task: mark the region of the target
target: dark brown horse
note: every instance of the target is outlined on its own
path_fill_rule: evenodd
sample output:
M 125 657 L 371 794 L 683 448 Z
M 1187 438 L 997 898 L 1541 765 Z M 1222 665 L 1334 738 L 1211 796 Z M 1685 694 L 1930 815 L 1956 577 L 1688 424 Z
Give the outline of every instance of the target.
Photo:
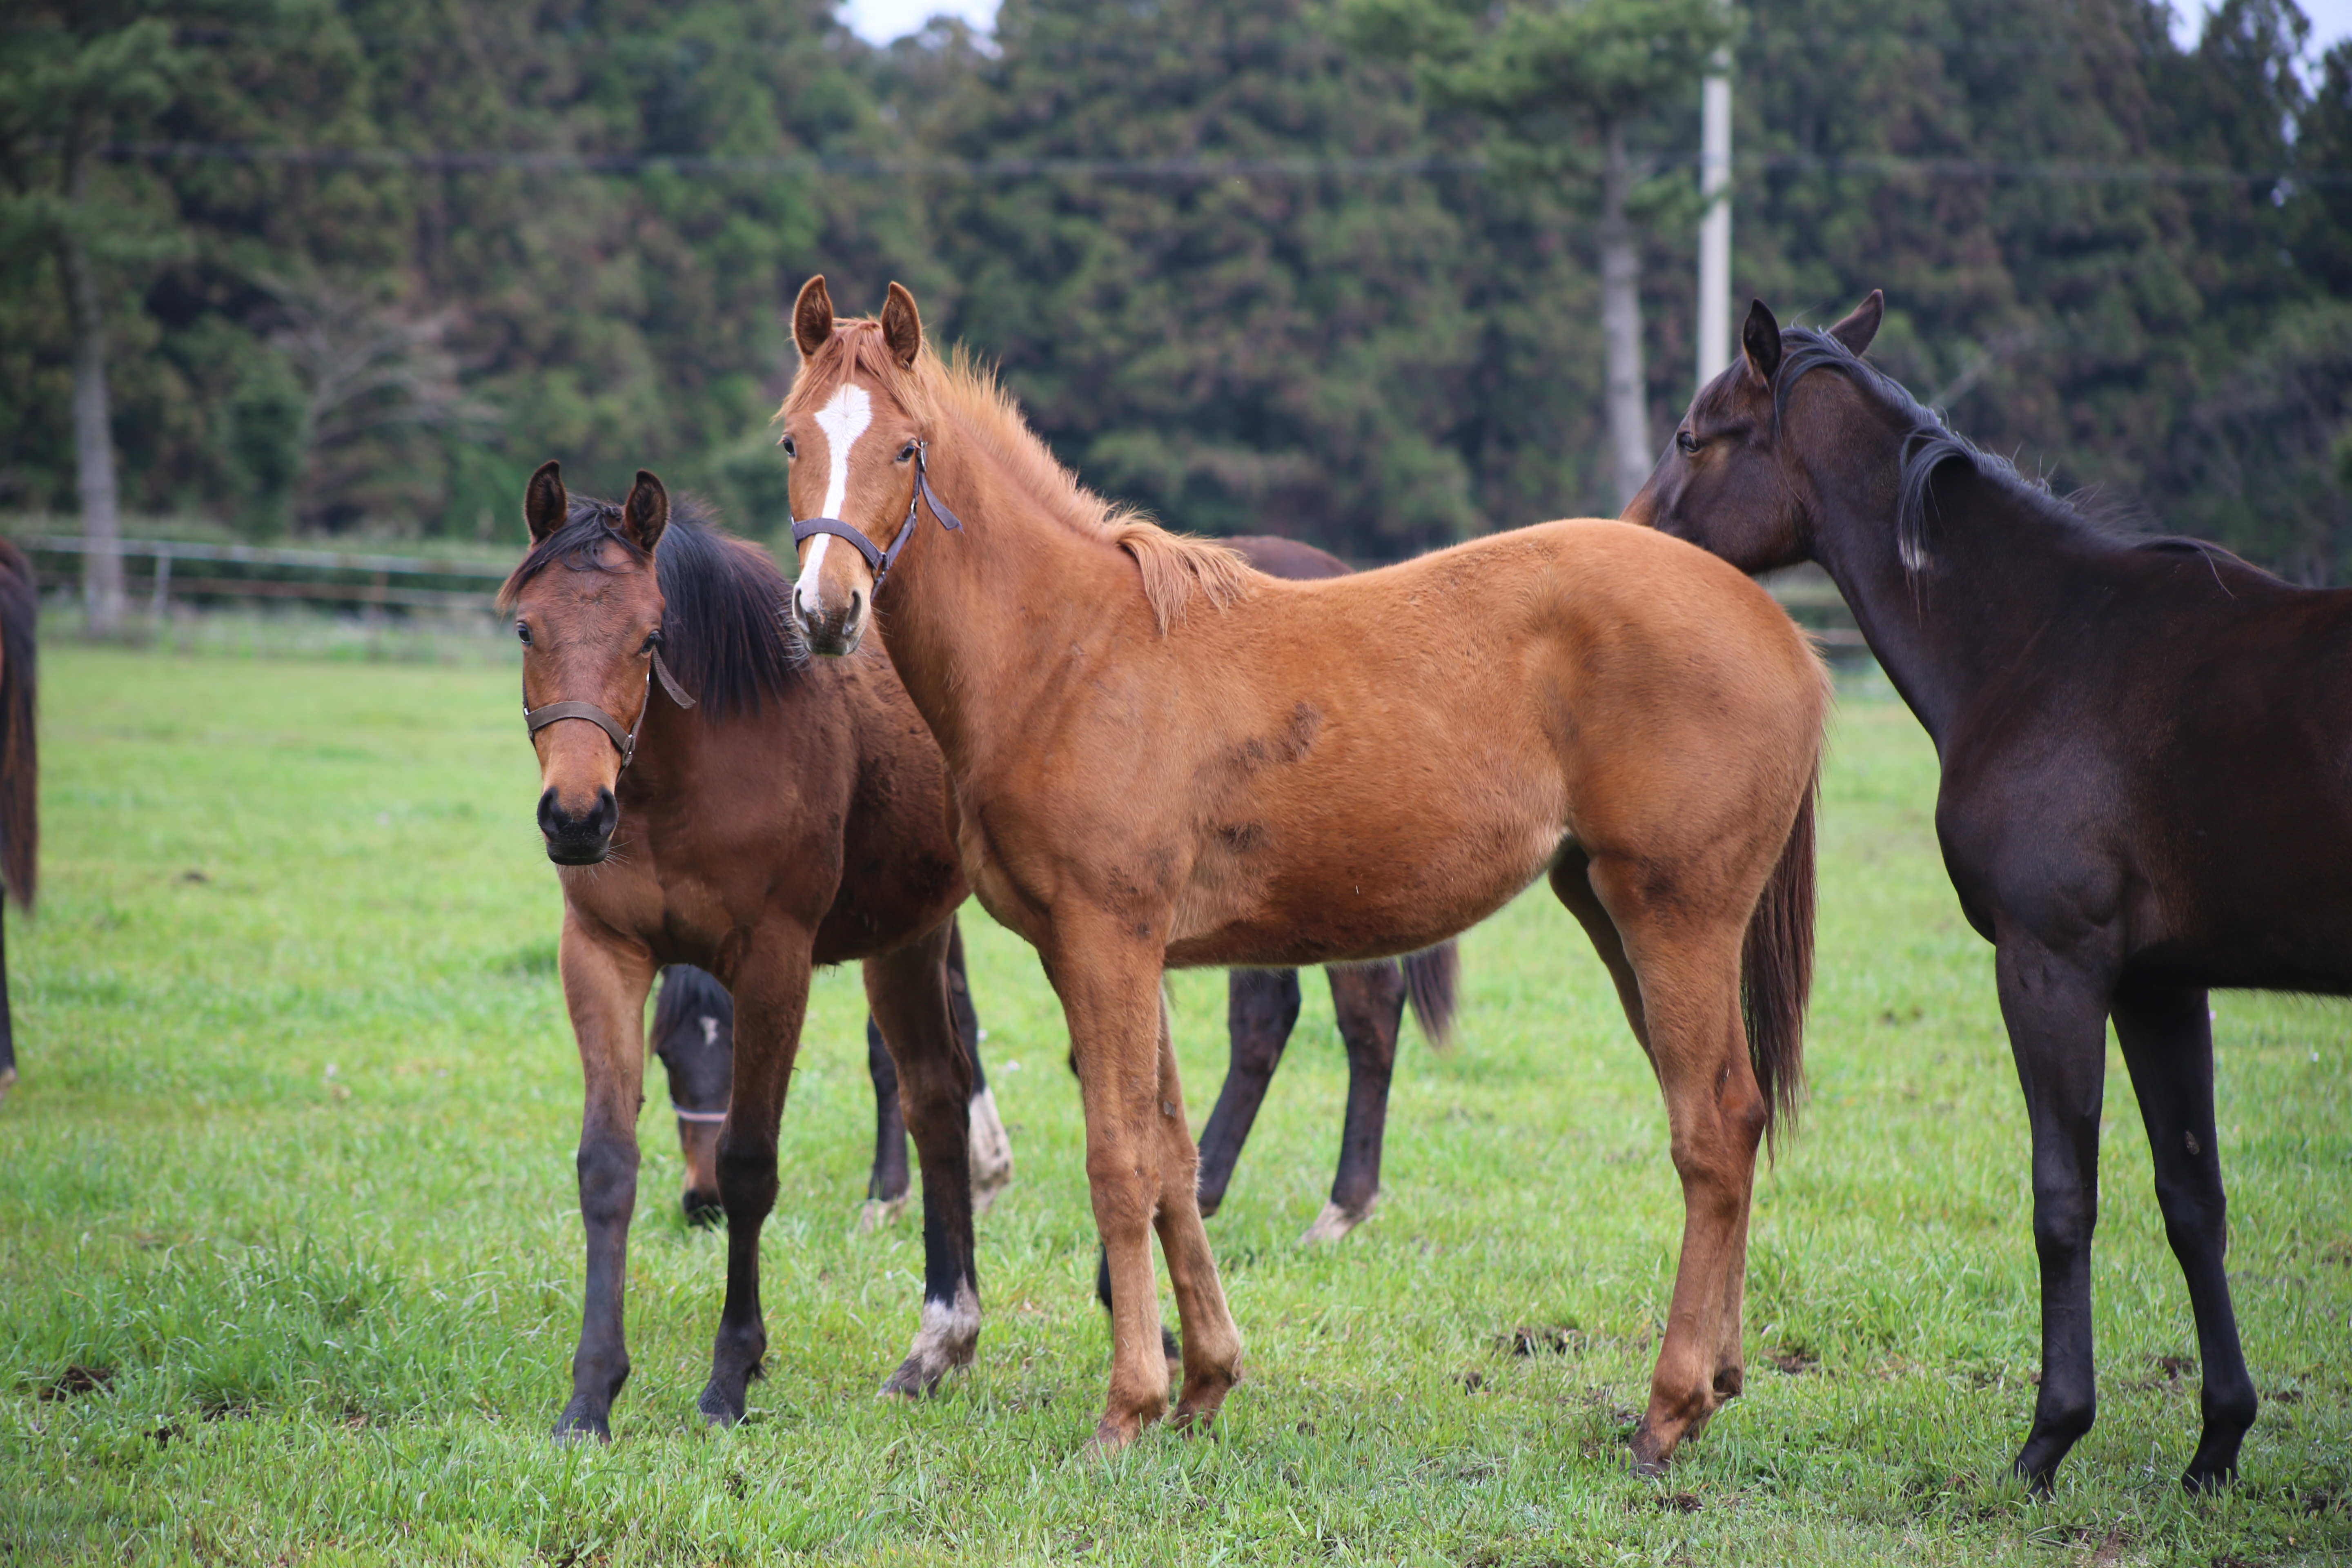
M 2352 994 L 2352 592 L 2293 587 L 2211 545 L 2179 538 L 2116 538 L 1969 445 L 1860 356 L 1880 324 L 1877 293 L 1828 332 L 1781 329 L 1759 301 L 1747 318 L 1741 360 L 1701 391 L 1629 516 L 1708 547 L 1748 572 L 1816 560 L 1837 584 L 1880 663 L 1935 742 L 1942 766 L 1937 836 L 1966 918 L 1997 950 L 1998 993 L 2032 1122 L 2035 1241 L 2041 1267 L 2042 1361 L 2034 1421 L 2015 1468 L 2040 1489 L 2095 1418 L 2090 1268 L 2108 1020 L 2113 1020 L 2151 1145 L 2158 1197 L 2194 1311 L 2203 1370 L 2203 1435 L 2182 1480 L 2195 1489 L 2231 1478 L 2258 1401 L 2241 1351 L 2223 1264 L 2226 1235 L 2207 989 L 2235 986 Z
M 700 1411 L 715 1424 L 739 1421 L 766 1344 L 759 1296 L 759 1234 L 777 1194 L 776 1137 L 814 965 L 856 959 L 895 1060 L 925 1188 L 926 1277 L 920 1331 L 885 1391 L 918 1393 L 973 1355 L 979 1326 L 966 1146 L 970 1068 L 950 1017 L 945 963 L 964 886 L 947 832 L 941 759 L 883 657 L 809 665 L 776 608 L 789 588 L 765 552 L 672 511 L 659 480 L 642 471 L 625 505 L 570 500 L 553 462 L 531 478 L 524 506 L 533 544 L 501 592 L 524 645 L 523 702 L 542 772 L 538 819 L 565 894 L 559 965 L 586 1079 L 578 1182 L 587 1243 L 586 1296 L 572 1392 L 556 1433 L 609 1437 L 609 1409 L 630 1371 L 622 1325 L 626 1239 L 635 1197 L 646 1000 L 659 966 L 685 962 L 710 971 L 732 994 L 736 1036 L 730 1097 L 713 1152 L 718 1201 L 729 1222 L 727 1293 Z
M 30 563 L 14 545 L 0 540 L 0 883 L 20 910 L 30 911 L 36 897 L 38 846 L 37 732 L 36 729 L 37 586 Z M 5 965 L 5 937 L 0 937 L 0 1099 L 17 1078 Z
M 1200 1217 L 1196 1169 L 1161 993 L 1164 968 L 1367 962 L 1444 942 L 1544 877 L 1591 937 L 1661 1081 L 1686 1211 L 1677 1276 L 1634 1461 L 1654 1469 L 1744 1381 L 1739 1309 L 1755 1151 L 1796 1091 L 1811 948 L 1812 796 L 1828 688 L 1820 660 L 1771 597 L 1717 559 L 1649 530 L 1593 519 L 1519 530 L 1377 571 L 1306 584 L 1264 576 L 1222 545 L 1179 537 L 1107 505 L 1057 464 L 989 374 L 928 351 L 912 296 L 894 283 L 878 320 L 837 322 L 821 279 L 810 280 L 793 312 L 802 365 L 781 414 L 802 564 L 791 605 L 813 652 L 854 655 L 871 619 L 947 759 L 959 854 L 983 906 L 1037 949 L 1065 1009 L 1087 1116 L 1087 1174 L 1114 1286 L 1114 1366 L 1096 1443 L 1116 1448 L 1169 1411 L 1150 1244 L 1156 1228 L 1183 1326 L 1179 1426 L 1211 1420 L 1239 1373 L 1241 1348 Z

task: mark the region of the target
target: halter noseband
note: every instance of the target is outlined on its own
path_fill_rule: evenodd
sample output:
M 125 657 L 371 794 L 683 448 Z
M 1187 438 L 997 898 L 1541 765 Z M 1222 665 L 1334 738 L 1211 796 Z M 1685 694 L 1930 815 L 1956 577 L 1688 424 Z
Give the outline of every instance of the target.
M 945 531 L 961 531 L 961 521 L 943 505 L 929 484 L 925 464 L 928 443 L 917 442 L 915 454 L 916 479 L 904 521 L 887 552 L 877 548 L 866 534 L 843 520 L 829 517 L 792 521 L 792 534 L 796 547 L 813 535 L 824 534 L 845 541 L 861 554 L 871 572 L 873 595 L 878 595 L 888 571 L 914 535 L 919 508 L 926 500 Z
M 604 731 L 621 754 L 621 771 L 625 772 L 633 760 L 637 732 L 649 708 L 652 679 L 657 674 L 665 692 L 682 709 L 695 708 L 697 700 L 683 689 L 668 669 L 657 646 L 654 648 L 646 679 L 646 689 L 636 726 L 625 730 L 614 717 L 595 704 L 578 700 L 562 700 L 533 709 L 523 705 L 528 734 L 532 735 L 551 724 L 566 720 L 579 720 L 595 723 Z

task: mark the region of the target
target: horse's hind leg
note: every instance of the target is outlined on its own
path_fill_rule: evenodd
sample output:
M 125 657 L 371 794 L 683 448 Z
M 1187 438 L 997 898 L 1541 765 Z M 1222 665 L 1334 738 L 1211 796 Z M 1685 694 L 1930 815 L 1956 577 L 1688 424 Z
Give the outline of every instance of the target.
M 587 1247 L 582 1330 L 572 1363 L 572 1392 L 554 1428 L 558 1439 L 584 1436 L 609 1442 L 609 1412 L 630 1371 L 624 1328 L 627 1236 L 635 1205 L 639 1153 L 635 1128 L 642 1101 L 645 1003 L 656 973 L 649 954 L 634 945 L 593 936 L 567 913 L 559 945 L 560 973 L 583 1069 L 583 1130 L 577 1155 L 578 1190 Z
M 2244 1363 L 2227 1283 L 2225 1201 L 2214 1119 L 2210 1018 L 2204 989 L 2121 989 L 2115 997 L 2111 1014 L 2150 1140 L 2157 1191 L 2171 1246 L 2184 1273 L 2197 1327 L 2202 1375 L 2200 1443 L 2181 1481 L 2189 1489 L 2205 1489 L 2235 1478 L 2239 1448 L 2258 1411 L 2257 1394 Z
M 907 1152 L 908 1132 L 901 1109 L 898 1072 L 877 1021 L 869 1014 L 866 1031 L 869 1075 L 875 1097 L 877 1134 L 866 1199 L 859 1213 L 858 1230 L 867 1233 L 898 1220 L 912 1199 Z
M 728 1115 L 721 1131 L 718 1163 L 721 1202 L 727 1216 L 728 1258 L 725 1300 L 714 1341 L 711 1376 L 698 1402 L 698 1409 L 711 1425 L 733 1426 L 745 1415 L 749 1380 L 761 1373 L 767 1343 L 760 1292 L 760 1236 L 777 1195 L 777 1138 L 783 1100 L 800 1040 L 809 982 L 813 932 L 798 928 L 765 933 L 728 975 L 736 1004 L 734 1070 Z
M 1584 879 L 1614 941 L 1595 938 L 1613 973 L 1622 963 L 1621 1000 L 1629 993 L 1667 1107 L 1674 1161 L 1684 1189 L 1685 1224 L 1664 1343 L 1654 1367 L 1650 1401 L 1633 1445 L 1636 1470 L 1656 1474 L 1682 1440 L 1702 1427 L 1727 1392 L 1738 1388 L 1738 1301 L 1756 1150 L 1766 1121 L 1766 1106 L 1748 1061 L 1739 1006 L 1742 926 L 1730 921 L 1708 921 L 1654 900 L 1644 871 L 1622 862 L 1598 859 L 1587 867 Z M 1560 894 L 1591 930 L 1591 909 L 1570 887 Z M 1564 864 L 1552 878 L 1559 889 L 1575 868 Z
M 1402 970 L 1394 963 L 1363 965 L 1335 965 L 1326 968 L 1339 1028 L 1349 1059 L 1349 1083 L 1339 1160 L 1328 1203 L 1301 1239 L 1311 1243 L 1341 1238 L 1370 1215 L 1378 1200 L 1386 1114 L 1406 992 Z
M 1229 1068 L 1218 1099 L 1200 1141 L 1198 1201 L 1204 1217 L 1216 1212 L 1298 1016 L 1302 998 L 1297 970 L 1234 969 L 1228 976 Z
M 914 1395 L 930 1392 L 949 1370 L 972 1362 L 981 1324 L 975 1270 L 969 1137 L 971 1070 L 950 1014 L 946 963 L 950 932 L 944 925 L 903 949 L 866 962 L 867 998 L 897 1062 L 902 1114 L 914 1140 L 922 1180 L 926 1276 L 920 1327 L 904 1361 L 882 1386 L 881 1393 Z
M 971 1066 L 971 1094 L 969 1112 L 969 1141 L 973 1215 L 986 1214 L 997 1195 L 1012 1181 L 1013 1162 L 1011 1145 L 987 1080 L 980 1049 L 982 1033 L 970 988 L 959 921 L 950 916 L 947 971 L 949 1004 L 955 1028 Z

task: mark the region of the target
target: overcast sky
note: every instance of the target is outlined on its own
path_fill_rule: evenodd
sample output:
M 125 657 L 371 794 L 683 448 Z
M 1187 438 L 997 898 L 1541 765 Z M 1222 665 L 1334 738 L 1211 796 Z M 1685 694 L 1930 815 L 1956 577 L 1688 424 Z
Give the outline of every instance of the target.
M 983 31 L 992 25 L 998 0 L 844 0 L 839 12 L 854 31 L 872 43 L 885 43 L 916 31 L 933 15 L 949 14 L 962 17 Z M 2304 13 L 2312 19 L 2315 53 L 2352 33 L 2352 0 L 2302 0 Z M 2193 42 L 2208 6 L 2197 0 L 2175 0 L 2177 37 L 2184 43 Z

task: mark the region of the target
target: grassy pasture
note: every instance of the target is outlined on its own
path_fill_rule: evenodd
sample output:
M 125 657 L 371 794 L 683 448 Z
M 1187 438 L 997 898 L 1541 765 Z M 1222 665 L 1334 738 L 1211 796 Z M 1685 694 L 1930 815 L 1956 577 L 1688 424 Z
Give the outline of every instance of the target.
M 2103 1412 L 2045 1503 L 2008 1479 L 2038 1353 L 2024 1120 L 1994 1006 L 1990 951 L 1962 923 L 1933 849 L 1934 758 L 1907 713 L 1883 700 L 1843 704 L 1825 789 L 1822 944 L 1805 1125 L 1759 1186 L 1748 1300 L 1749 1387 L 1659 1485 L 1627 1478 L 1622 1447 L 1663 1313 L 1680 1213 L 1659 1101 L 1595 960 L 1548 896 L 1527 897 L 1466 939 L 1463 1037 L 1444 1058 L 1411 1040 L 1399 1065 L 1381 1212 L 1337 1247 L 1300 1248 L 1335 1156 L 1345 1068 L 1319 981 L 1213 1236 L 1247 1345 L 1249 1372 L 1213 1441 L 1157 1434 L 1107 1468 L 1083 1458 L 1106 1371 L 1076 1106 L 1057 1012 L 1027 950 L 967 909 L 975 990 L 1020 1167 L 979 1237 L 986 1328 L 979 1367 L 920 1406 L 874 1401 L 912 1329 L 920 1265 L 915 1227 L 856 1236 L 869 1123 L 856 973 L 822 976 L 784 1127 L 784 1187 L 766 1247 L 771 1367 L 741 1429 L 710 1435 L 693 1417 L 720 1289 L 721 1242 L 677 1218 L 678 1159 L 663 1095 L 653 1088 L 630 1282 L 634 1373 L 606 1451 L 549 1445 L 578 1317 L 577 1073 L 551 969 L 558 894 L 530 824 L 535 782 L 509 670 L 305 664 L 58 647 L 46 662 L 47 896 L 38 920 L 9 922 L 24 1083 L 0 1109 L 0 1562 L 138 1561 L 1395 1563 L 2291 1563 L 2352 1555 L 2352 1013 L 2342 1004 L 2231 994 L 2219 1000 L 2218 1053 L 2238 1304 L 2264 1405 L 2233 1493 L 2191 1501 L 2173 1484 L 2196 1436 L 2195 1339 L 2156 1208 L 2129 1083 L 2112 1055 L 2096 1287 Z M 1175 976 L 1179 1043 L 1197 1127 L 1223 1072 L 1223 977 Z

